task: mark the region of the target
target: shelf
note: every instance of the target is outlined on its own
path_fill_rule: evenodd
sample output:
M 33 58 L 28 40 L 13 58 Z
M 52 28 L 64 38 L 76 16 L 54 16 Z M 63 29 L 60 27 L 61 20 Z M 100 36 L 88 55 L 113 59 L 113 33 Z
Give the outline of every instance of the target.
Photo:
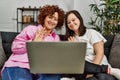
M 18 10 L 27 11 L 37 11 L 41 8 L 17 8 Z
M 26 24 L 38 24 L 38 22 L 19 22 L 17 23 Z
M 26 25 L 33 24 L 33 25 L 37 25 L 38 24 L 37 21 L 38 18 L 37 18 L 39 11 L 40 8 L 29 8 L 31 7 L 27 8 L 21 7 L 23 8 L 17 8 L 17 32 L 21 31 L 25 26 L 26 28 Z M 28 11 L 29 11 L 29 12 L 28 13 Z M 19 29 L 20 29 L 20 30 L 19 31 Z

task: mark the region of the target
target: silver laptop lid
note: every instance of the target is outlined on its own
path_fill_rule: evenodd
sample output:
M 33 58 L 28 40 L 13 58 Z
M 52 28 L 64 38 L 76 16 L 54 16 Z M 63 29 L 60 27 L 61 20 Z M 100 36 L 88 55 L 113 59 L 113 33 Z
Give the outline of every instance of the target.
M 86 43 L 74 42 L 27 42 L 26 44 L 28 52 L 28 56 L 30 64 L 30 72 L 35 73 L 63 73 L 68 74 L 66 73 L 73 74 L 80 74 L 84 72 L 85 55 L 86 51 Z

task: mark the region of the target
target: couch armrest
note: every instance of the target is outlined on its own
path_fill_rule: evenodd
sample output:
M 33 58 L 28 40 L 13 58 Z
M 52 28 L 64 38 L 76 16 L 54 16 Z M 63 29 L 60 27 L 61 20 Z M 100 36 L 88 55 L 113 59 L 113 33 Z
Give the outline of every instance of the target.
M 17 35 L 20 33 L 16 32 L 1 32 L 2 44 L 4 50 L 7 57 L 8 58 L 11 54 L 12 53 L 11 50 L 11 45 L 13 41 L 16 36 Z

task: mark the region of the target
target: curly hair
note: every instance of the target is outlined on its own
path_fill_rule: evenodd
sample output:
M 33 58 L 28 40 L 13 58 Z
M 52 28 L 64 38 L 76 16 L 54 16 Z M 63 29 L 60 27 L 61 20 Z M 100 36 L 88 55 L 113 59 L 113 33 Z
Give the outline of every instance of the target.
M 58 12 L 58 23 L 56 27 L 54 28 L 59 29 L 61 29 L 62 25 L 63 27 L 64 21 L 64 13 L 63 9 L 60 8 L 56 5 L 46 5 L 44 6 L 39 10 L 38 21 L 39 24 L 44 25 L 44 21 L 46 17 L 46 16 L 51 15 L 52 15 L 56 12 Z

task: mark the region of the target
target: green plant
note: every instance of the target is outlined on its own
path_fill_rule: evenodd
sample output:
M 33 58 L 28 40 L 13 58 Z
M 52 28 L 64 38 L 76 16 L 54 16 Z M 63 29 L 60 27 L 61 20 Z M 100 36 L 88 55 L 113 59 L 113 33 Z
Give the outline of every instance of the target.
M 91 16 L 91 21 L 88 23 L 93 26 L 94 26 L 95 29 L 101 33 L 107 35 L 113 34 L 120 33 L 120 0 L 100 0 L 100 4 L 97 4 L 95 0 L 94 0 L 95 4 L 90 4 L 90 9 L 91 7 L 90 11 L 94 11 L 93 12 L 95 16 L 95 18 L 92 18 Z

